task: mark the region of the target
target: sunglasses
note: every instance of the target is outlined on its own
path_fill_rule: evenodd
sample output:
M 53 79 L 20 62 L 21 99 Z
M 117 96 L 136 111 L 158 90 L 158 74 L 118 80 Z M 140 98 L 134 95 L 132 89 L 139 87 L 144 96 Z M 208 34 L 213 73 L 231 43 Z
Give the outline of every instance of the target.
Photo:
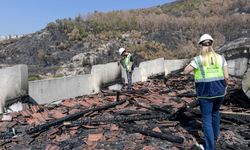
M 200 44 L 203 46 L 211 46 L 212 44 L 212 42 L 210 41 L 205 41 Z

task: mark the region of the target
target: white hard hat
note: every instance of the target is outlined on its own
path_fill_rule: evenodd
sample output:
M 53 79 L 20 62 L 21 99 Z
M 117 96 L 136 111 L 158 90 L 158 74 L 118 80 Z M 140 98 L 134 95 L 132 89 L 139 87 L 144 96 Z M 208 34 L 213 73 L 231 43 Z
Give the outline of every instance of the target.
M 212 43 L 214 41 L 212 37 L 208 34 L 204 34 L 200 37 L 199 42 L 200 45 L 203 41 L 207 40 L 210 40 Z
M 122 55 L 122 54 L 125 50 L 125 48 L 120 48 L 119 50 L 119 54 Z

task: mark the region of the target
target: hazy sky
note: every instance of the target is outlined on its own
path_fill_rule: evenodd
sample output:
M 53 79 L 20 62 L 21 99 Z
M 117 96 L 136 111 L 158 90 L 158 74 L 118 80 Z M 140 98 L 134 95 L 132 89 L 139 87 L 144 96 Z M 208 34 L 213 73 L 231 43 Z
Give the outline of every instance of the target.
M 70 18 L 75 18 L 75 16 L 87 14 L 96 11 L 105 12 L 115 10 L 124 10 L 141 8 L 145 8 L 149 7 L 163 4 L 175 1 L 176 0 L 0 0 L 0 35 L 21 34 L 26 34 L 38 31 L 46 26 L 49 22 L 53 22 L 58 19 L 67 18 L 72 17 Z

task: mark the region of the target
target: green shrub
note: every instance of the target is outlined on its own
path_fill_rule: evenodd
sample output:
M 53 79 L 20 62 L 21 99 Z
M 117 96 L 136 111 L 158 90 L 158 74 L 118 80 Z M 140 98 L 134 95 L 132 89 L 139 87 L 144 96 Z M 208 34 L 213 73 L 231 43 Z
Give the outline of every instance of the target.
M 28 76 L 28 81 L 30 81 L 41 80 L 41 77 L 40 76 L 36 74 L 33 74 Z

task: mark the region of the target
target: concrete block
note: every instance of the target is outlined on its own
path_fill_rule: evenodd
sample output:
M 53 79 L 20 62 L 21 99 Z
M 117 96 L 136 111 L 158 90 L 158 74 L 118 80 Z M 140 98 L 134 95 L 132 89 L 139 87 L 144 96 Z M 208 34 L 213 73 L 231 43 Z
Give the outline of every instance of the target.
M 143 73 L 140 68 L 136 67 L 135 67 L 132 73 L 132 83 L 141 82 L 143 82 L 147 80 L 147 76 L 145 72 Z M 126 70 L 122 68 L 122 78 L 124 79 L 125 83 L 128 83 L 127 78 Z
M 228 71 L 230 75 L 239 76 L 241 76 L 239 77 L 243 76 L 246 71 L 248 67 L 248 59 L 246 58 L 240 58 L 236 59 L 230 60 L 227 61 L 228 65 Z
M 121 73 L 121 69 L 120 66 L 118 66 L 117 62 L 112 62 L 114 63 L 110 63 L 97 65 L 92 66 L 91 73 L 91 74 L 93 77 L 93 85 L 96 91 L 99 91 L 99 89 L 102 83 L 103 84 L 108 83 L 115 80 L 116 79 L 120 78 Z
M 3 108 L 10 98 L 11 99 L 18 97 L 23 96 L 28 94 L 28 69 L 27 65 L 16 65 L 16 66 L 4 68 L 5 69 L 0 69 L 0 90 L 1 88 L 0 95 L 0 113 L 4 112 L 3 111 Z
M 69 98 L 73 98 L 79 96 L 96 93 L 99 91 L 95 91 L 95 90 L 93 86 L 93 77 L 89 74 L 85 75 L 81 75 L 72 77 L 65 77 L 61 78 L 44 80 L 34 81 L 30 81 L 29 84 L 29 94 L 31 98 L 39 104 L 51 103 L 51 102 L 55 101 Z
M 140 69 L 142 74 L 144 74 L 142 75 L 148 77 L 153 76 L 158 74 L 162 74 L 165 73 L 164 62 L 164 58 L 160 58 L 152 60 L 149 61 L 141 62 L 139 66 Z
M 247 95 L 250 100 L 250 89 L 249 91 L 250 87 L 250 67 L 245 74 L 244 74 L 242 82 L 242 88 L 244 92 L 246 95 L 246 97 Z
M 184 67 L 185 67 L 186 64 L 190 62 L 190 59 L 179 59 L 177 60 L 165 60 L 164 63 L 165 75 L 169 74 L 171 71 L 179 70 L 180 69 Z
M 116 85 L 109 86 L 108 89 L 111 90 L 116 91 L 120 91 L 122 89 L 123 85 L 121 84 L 114 84 Z

